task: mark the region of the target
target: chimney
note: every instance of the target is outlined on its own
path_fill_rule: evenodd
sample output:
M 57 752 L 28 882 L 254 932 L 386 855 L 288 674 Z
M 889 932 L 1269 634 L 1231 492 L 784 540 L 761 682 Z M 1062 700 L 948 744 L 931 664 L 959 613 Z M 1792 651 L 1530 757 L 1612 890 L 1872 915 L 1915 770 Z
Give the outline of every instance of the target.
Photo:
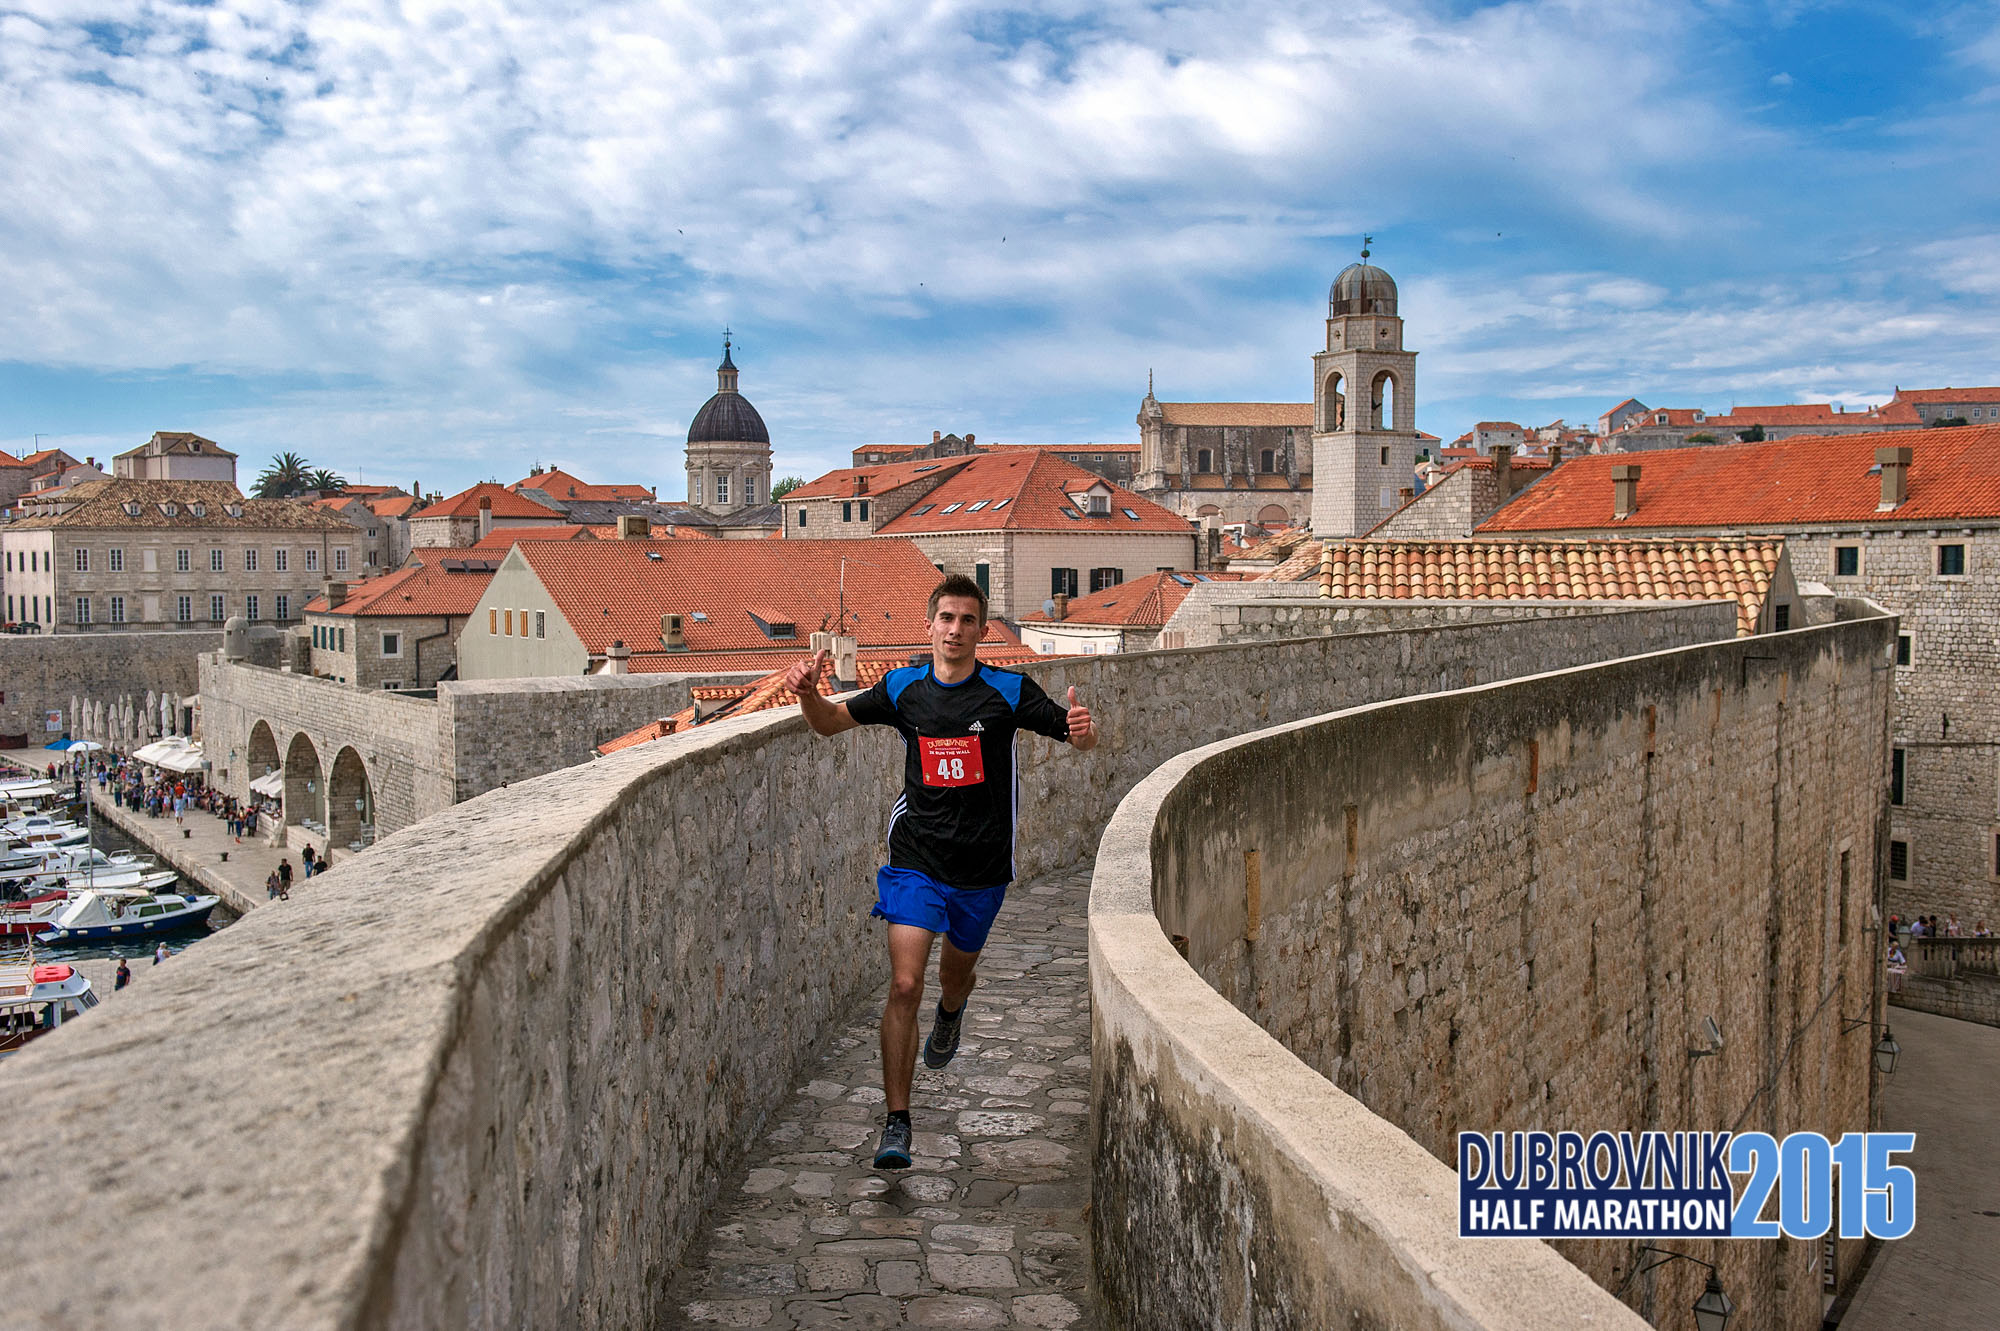
M 866 474 L 857 474 L 854 478 L 853 494 L 857 496 L 867 495 L 869 491 L 869 481 Z
M 1057 593 L 1052 597 L 1053 607 L 1051 613 L 1052 620 L 1061 621 L 1066 619 L 1067 609 L 1070 597 L 1067 593 Z
M 942 431 L 934 429 L 932 443 L 935 444 L 941 442 L 942 436 Z
M 1895 509 L 1908 499 L 1908 471 L 1913 459 L 1913 450 L 1909 447 L 1886 447 L 1875 450 L 1875 458 L 1881 474 L 1881 498 L 1878 512 Z
M 682 615 L 667 612 L 661 616 L 661 625 L 660 638 L 665 649 L 669 651 L 686 651 L 687 647 L 684 635 Z
M 809 652 L 816 653 L 824 649 L 831 654 L 836 635 L 825 631 L 816 631 L 809 634 Z
M 834 638 L 832 659 L 836 684 L 844 690 L 856 687 L 858 680 L 858 660 L 857 641 L 854 637 L 842 635 Z
M 628 674 L 628 663 L 630 652 L 622 640 L 614 640 L 606 654 L 605 674 L 622 676 Z
M 478 521 L 478 538 L 484 540 L 490 533 L 493 526 L 492 501 L 490 497 L 481 497 L 479 502 Z
M 644 515 L 627 514 L 618 516 L 617 527 L 618 538 L 622 540 L 643 540 L 649 537 L 649 521 Z
M 329 609 L 335 608 L 344 603 L 348 589 L 348 584 L 343 581 L 330 581 L 324 584 L 324 593 Z
M 1614 464 L 1612 471 L 1614 490 L 1614 519 L 1622 519 L 1628 517 L 1636 510 L 1641 469 L 1640 463 Z
M 1561 465 L 1563 457 L 1563 450 L 1561 444 L 1551 444 L 1547 450 L 1547 455 L 1550 469 L 1553 470 Z
M 968 431 L 963 437 L 969 453 L 975 442 L 975 435 Z
M 1504 442 L 1488 446 L 1488 451 L 1493 472 L 1500 494 L 1504 496 L 1512 494 L 1512 446 Z
M 1412 501 L 1415 496 L 1414 486 L 1399 487 L 1398 493 L 1400 503 L 1406 505 Z

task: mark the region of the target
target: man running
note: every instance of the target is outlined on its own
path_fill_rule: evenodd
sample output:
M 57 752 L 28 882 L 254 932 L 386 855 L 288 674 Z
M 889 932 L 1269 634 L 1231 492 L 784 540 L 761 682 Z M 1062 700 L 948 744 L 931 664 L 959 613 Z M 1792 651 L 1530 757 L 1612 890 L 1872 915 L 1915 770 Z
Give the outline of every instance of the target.
M 986 597 L 975 581 L 951 574 L 932 591 L 927 608 L 932 664 L 895 669 L 865 694 L 836 705 L 816 691 L 827 655 L 823 650 L 789 670 L 785 684 L 798 695 L 808 725 L 829 737 L 863 724 L 895 726 L 907 742 L 903 790 L 890 815 L 889 865 L 877 873 L 878 900 L 871 914 L 885 920 L 892 977 L 880 1033 L 887 1117 L 875 1159 L 877 1169 L 903 1169 L 911 1164 L 910 1090 L 916 1057 L 918 1009 L 934 938 L 946 935 L 937 971 L 942 996 L 923 1053 L 927 1068 L 943 1068 L 955 1055 L 978 958 L 1013 874 L 1016 792 L 1013 756 L 1015 730 L 1028 729 L 1088 752 L 1099 740 L 1091 717 L 1070 688 L 1067 709 L 1056 704 L 1031 678 L 978 663 L 975 650 L 986 628 Z

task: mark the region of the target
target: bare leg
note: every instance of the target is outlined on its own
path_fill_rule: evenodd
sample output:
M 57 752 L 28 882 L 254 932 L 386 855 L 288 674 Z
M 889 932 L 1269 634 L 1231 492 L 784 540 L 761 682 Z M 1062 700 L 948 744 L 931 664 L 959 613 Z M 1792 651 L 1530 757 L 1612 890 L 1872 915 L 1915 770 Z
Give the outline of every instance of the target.
M 939 977 L 941 990 L 940 1001 L 948 1011 L 961 1012 L 976 983 L 976 966 L 980 953 L 961 951 L 946 937 L 943 941 L 939 967 Z
M 917 1050 L 917 1016 L 934 933 L 916 926 L 891 923 L 886 928 L 892 974 L 891 985 L 881 1021 L 881 1047 L 886 1110 L 907 1112 Z

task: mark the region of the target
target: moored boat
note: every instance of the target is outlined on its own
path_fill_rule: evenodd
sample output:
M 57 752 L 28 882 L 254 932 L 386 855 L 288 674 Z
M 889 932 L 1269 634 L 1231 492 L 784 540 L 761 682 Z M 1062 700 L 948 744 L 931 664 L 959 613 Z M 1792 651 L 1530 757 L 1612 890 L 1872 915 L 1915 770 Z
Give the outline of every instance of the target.
M 94 1007 L 99 1000 L 87 978 L 71 964 L 35 964 L 31 953 L 26 956 L 0 959 L 0 1055 L 11 1053 L 37 1037 Z
M 213 895 L 156 894 L 134 889 L 87 889 L 77 892 L 50 917 L 50 928 L 38 934 L 38 942 L 49 943 L 120 940 L 139 935 L 163 934 L 204 925 L 220 898 Z

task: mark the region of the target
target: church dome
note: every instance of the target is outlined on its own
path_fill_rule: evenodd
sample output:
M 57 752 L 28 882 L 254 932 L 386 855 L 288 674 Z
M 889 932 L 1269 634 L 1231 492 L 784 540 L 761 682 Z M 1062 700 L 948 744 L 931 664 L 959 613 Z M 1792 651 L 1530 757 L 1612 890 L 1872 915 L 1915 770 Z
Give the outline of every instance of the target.
M 1366 263 L 1352 263 L 1340 272 L 1332 285 L 1329 295 L 1329 316 L 1377 314 L 1393 316 L 1397 314 L 1397 290 L 1393 279 L 1382 269 Z
M 770 442 L 767 428 L 759 413 L 738 391 L 738 371 L 733 362 L 729 343 L 725 341 L 724 357 L 718 368 L 718 391 L 700 408 L 689 427 L 687 442 L 691 444 L 714 442 L 723 443 L 754 443 L 768 446 Z
M 718 391 L 700 409 L 690 425 L 687 438 L 688 443 L 723 442 L 747 442 L 768 445 L 770 441 L 767 428 L 757 410 L 738 391 Z

